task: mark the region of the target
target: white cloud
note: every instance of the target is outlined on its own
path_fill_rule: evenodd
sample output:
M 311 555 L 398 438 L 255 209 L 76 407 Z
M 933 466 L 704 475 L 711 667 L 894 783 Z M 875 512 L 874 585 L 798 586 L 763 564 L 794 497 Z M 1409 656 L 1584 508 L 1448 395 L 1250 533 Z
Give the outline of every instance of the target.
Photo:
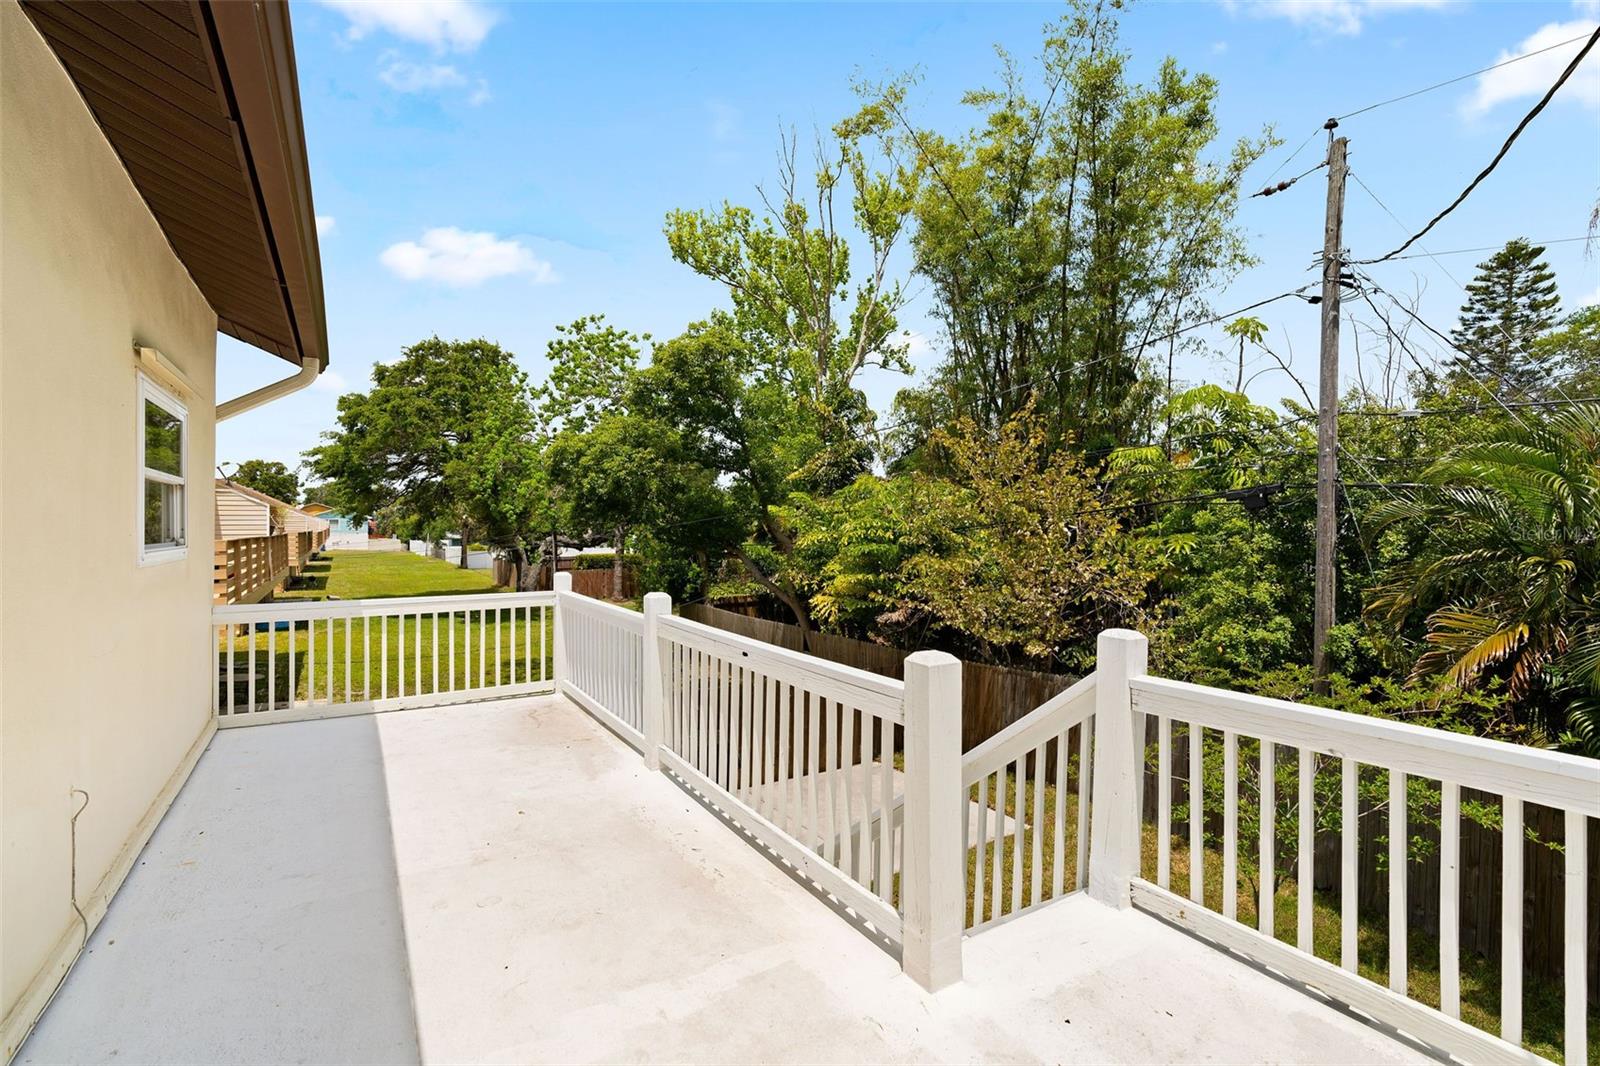
M 393 59 L 379 71 L 379 79 L 397 92 L 414 93 L 459 87 L 467 84 L 467 80 L 454 66 L 434 64 L 419 64 L 401 59 Z
M 316 229 L 319 236 L 323 236 L 333 233 L 336 227 L 336 220 L 334 216 L 328 215 L 315 215 L 315 221 Z
M 1219 55 L 1226 53 L 1229 47 L 1229 42 L 1222 40 L 1217 40 L 1211 46 L 1211 50 L 1212 54 Z
M 468 96 L 467 103 L 471 106 L 477 107 L 491 101 L 493 97 L 487 80 L 480 78 L 474 91 Z
M 1498 104 L 1515 99 L 1542 95 L 1571 61 L 1582 45 L 1581 39 L 1554 49 L 1550 46 L 1593 33 L 1597 25 L 1591 20 L 1581 19 L 1567 22 L 1546 24 L 1513 49 L 1499 53 L 1496 64 L 1546 48 L 1551 50 L 1516 63 L 1490 70 L 1478 77 L 1474 93 L 1462 103 L 1462 112 L 1470 117 L 1483 115 Z M 1600 55 L 1591 54 L 1558 93 L 1555 100 L 1572 99 L 1589 108 L 1600 108 Z
M 1590 18 L 1600 18 L 1600 0 L 1573 0 L 1573 9 L 1578 15 Z
M 314 390 L 332 393 L 338 395 L 348 391 L 348 382 L 336 371 L 329 368 L 323 370 L 314 381 L 311 387 Z
M 353 40 L 359 40 L 377 31 L 386 32 L 400 38 L 428 45 L 438 51 L 468 52 L 480 45 L 498 19 L 495 12 L 475 0 L 321 0 L 322 4 L 342 14 L 349 21 L 348 36 Z
M 932 340 L 927 334 L 917 330 L 907 330 L 902 332 L 901 340 L 907 347 L 906 354 L 908 359 L 915 365 L 920 366 L 928 363 L 935 353 Z
M 520 241 L 500 238 L 490 232 L 464 231 L 456 227 L 440 227 L 427 230 L 418 241 L 404 241 L 391 245 L 380 254 L 380 262 L 397 276 L 407 280 L 429 280 L 455 287 L 469 287 L 497 277 L 524 274 L 535 284 L 547 284 L 559 280 L 550 263 L 540 259 Z
M 1441 9 L 1452 0 L 1222 0 L 1224 8 L 1231 13 L 1243 12 L 1255 17 L 1273 17 L 1284 18 L 1297 25 L 1320 31 L 1348 35 L 1359 35 L 1367 19 L 1406 9 Z

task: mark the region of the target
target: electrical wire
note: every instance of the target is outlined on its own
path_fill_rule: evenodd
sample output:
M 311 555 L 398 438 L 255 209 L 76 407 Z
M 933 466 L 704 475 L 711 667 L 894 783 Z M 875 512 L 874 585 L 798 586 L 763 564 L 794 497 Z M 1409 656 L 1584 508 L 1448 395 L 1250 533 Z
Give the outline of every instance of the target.
M 1538 102 L 1519 122 L 1486 167 L 1480 171 L 1454 200 L 1396 249 L 1376 259 L 1360 261 L 1364 263 L 1382 262 L 1399 255 L 1432 229 L 1435 225 L 1455 210 L 1498 165 L 1527 126 L 1548 104 L 1560 88 L 1564 85 L 1600 39 L 1600 28 L 1597 28 L 1550 88 Z
M 1497 245 L 1445 250 L 1434 252 L 1425 251 L 1392 256 L 1390 260 L 1403 260 L 1417 258 L 1431 258 L 1439 256 L 1477 253 L 1499 251 L 1505 246 L 1503 242 Z M 1528 242 L 1537 247 L 1591 240 L 1589 236 L 1580 236 L 1546 240 Z
M 1542 54 L 1563 47 L 1583 39 L 1584 35 L 1580 34 L 1573 37 L 1537 50 L 1515 56 L 1489 66 L 1436 83 L 1392 98 L 1377 102 L 1336 117 L 1338 121 L 1343 121 L 1379 108 L 1415 97 Z

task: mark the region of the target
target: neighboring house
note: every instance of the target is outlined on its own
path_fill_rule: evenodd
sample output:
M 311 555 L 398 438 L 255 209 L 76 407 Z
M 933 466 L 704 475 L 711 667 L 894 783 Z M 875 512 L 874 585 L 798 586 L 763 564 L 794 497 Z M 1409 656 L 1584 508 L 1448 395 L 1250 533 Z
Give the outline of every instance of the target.
M 334 510 L 326 504 L 310 503 L 301 506 L 300 511 L 329 522 L 328 546 L 341 548 L 366 547 L 368 540 L 368 523 L 364 521 L 358 522 L 349 517 Z
M 281 3 L 54 4 L 0 0 L 0 272 L 0 523 L 5 541 L 0 557 L 0 731 L 3 735 L 0 841 L 0 1035 L 9 1058 L 50 999 L 215 729 L 212 611 L 215 435 L 215 422 L 311 383 L 328 359 L 321 274 L 287 6 Z M 220 405 L 216 390 L 218 331 L 285 360 L 292 377 Z
M 223 479 L 215 480 L 215 535 L 214 602 L 219 603 L 256 603 L 303 569 L 307 561 L 330 539 L 330 522 L 248 487 Z

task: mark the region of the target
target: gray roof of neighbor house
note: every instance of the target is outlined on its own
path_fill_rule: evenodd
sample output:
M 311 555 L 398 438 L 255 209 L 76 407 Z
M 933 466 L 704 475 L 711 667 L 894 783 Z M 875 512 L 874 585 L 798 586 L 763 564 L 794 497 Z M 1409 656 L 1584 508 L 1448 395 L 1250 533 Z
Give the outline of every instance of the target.
M 23 0 L 23 7 L 60 60 L 179 257 L 219 317 L 219 330 L 298 365 L 310 357 L 327 366 L 328 345 L 320 262 L 288 7 L 286 0 L 145 0 L 141 3 L 109 3 L 86 0 Z

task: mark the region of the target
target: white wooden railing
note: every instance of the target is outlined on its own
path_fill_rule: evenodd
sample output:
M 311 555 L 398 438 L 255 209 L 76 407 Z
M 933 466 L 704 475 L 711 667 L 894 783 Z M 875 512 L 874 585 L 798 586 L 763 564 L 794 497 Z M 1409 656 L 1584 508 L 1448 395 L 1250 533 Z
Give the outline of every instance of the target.
M 556 658 L 559 689 L 642 752 L 648 765 L 673 775 L 769 852 L 826 892 L 887 941 L 899 945 L 905 971 L 930 989 L 959 981 L 963 899 L 960 817 L 960 663 L 944 653 L 924 652 L 908 657 L 904 683 L 671 616 L 669 598 L 657 592 L 646 596 L 642 615 L 572 594 L 570 574 L 557 574 Z
M 1467 1061 L 1539 1061 L 1523 1047 L 1524 803 L 1535 803 L 1564 811 L 1565 920 L 1564 1029 L 1566 1062 L 1586 1063 L 1586 967 L 1595 933 L 1586 923 L 1587 818 L 1600 816 L 1600 761 L 1148 676 L 1133 676 L 1126 681 L 1137 737 L 1145 736 L 1144 717 L 1153 717 L 1156 740 L 1158 854 L 1153 884 L 1129 870 L 1133 903 L 1255 959 Z M 1460 1021 L 1459 875 L 1462 786 L 1500 795 L 1503 839 L 1499 1033 L 1497 1037 Z M 1438 785 L 1440 797 L 1439 1009 L 1407 997 L 1408 953 L 1408 782 L 1419 779 Z M 1389 922 L 1387 988 L 1357 975 L 1358 780 L 1363 767 L 1386 778 Z M 1240 803 L 1258 803 L 1259 839 L 1250 843 L 1262 871 L 1278 866 L 1276 780 L 1291 766 L 1296 783 L 1296 928 L 1293 944 L 1275 936 L 1275 876 L 1260 876 L 1256 929 L 1237 921 Z M 1222 868 L 1220 908 L 1206 902 L 1204 815 L 1188 814 L 1189 875 L 1186 896 L 1172 891 L 1172 783 L 1176 774 L 1205 785 L 1204 748 L 1217 744 L 1222 747 Z M 1323 762 L 1338 768 L 1340 903 L 1339 964 L 1323 960 L 1313 953 L 1313 870 L 1319 765 Z M 1254 789 L 1241 792 L 1241 741 L 1249 742 L 1257 761 Z M 1171 765 L 1174 723 L 1184 730 L 1189 762 L 1186 772 Z
M 963 852 L 972 851 L 967 882 L 969 909 L 966 924 L 972 933 L 1085 886 L 1088 857 L 1095 678 L 1092 674 L 1045 702 L 963 756 L 961 786 L 970 807 L 963 824 Z
M 219 724 L 234 725 L 561 691 L 629 742 L 651 767 L 673 775 L 731 822 L 901 950 L 905 971 L 931 989 L 961 978 L 961 940 L 1079 890 L 1113 907 L 1138 907 L 1270 967 L 1465 1061 L 1538 1061 L 1523 1046 L 1523 848 L 1503 849 L 1499 1033 L 1462 1022 L 1459 929 L 1461 788 L 1499 795 L 1505 841 L 1522 841 L 1526 803 L 1563 812 L 1564 1052 L 1568 1063 L 1589 1061 L 1586 967 L 1598 934 L 1587 926 L 1588 819 L 1600 817 L 1600 761 L 1148 676 L 1145 638 L 1127 630 L 1100 634 L 1096 671 L 962 757 L 960 663 L 942 652 L 909 655 L 903 683 L 671 616 L 668 597 L 653 592 L 639 614 L 571 593 L 571 575 L 558 574 L 555 592 L 218 607 L 213 611 Z M 1440 814 L 1439 1006 L 1407 996 L 1408 788 L 1418 780 L 1438 787 Z M 1389 973 L 1386 986 L 1358 973 L 1356 889 L 1362 774 L 1383 776 L 1388 802 Z M 1313 861 L 1320 803 L 1330 815 L 1337 795 L 1340 883 L 1338 964 L 1316 955 Z M 1297 918 L 1292 939 L 1277 936 L 1275 906 L 1280 854 L 1298 850 L 1292 862 Z M 1240 847 L 1261 865 L 1253 928 L 1240 921 Z M 1208 751 L 1220 755 L 1220 803 L 1205 802 Z M 1294 781 L 1294 815 L 1281 814 L 1277 781 Z M 1241 842 L 1238 822 L 1256 804 L 1257 840 Z M 1147 773 L 1155 774 L 1153 818 L 1142 811 Z M 1186 892 L 1172 886 L 1177 856 L 1187 859 Z M 1143 858 L 1148 820 L 1154 840 L 1148 879 Z M 1208 895 L 1207 867 L 1218 861 L 1220 886 Z M 1220 847 L 1205 835 L 1220 808 Z
M 602 720 L 637 750 L 643 751 L 646 743 L 643 730 L 645 617 L 640 613 L 570 592 L 571 574 L 556 583 L 560 599 L 560 647 L 558 651 L 558 679 L 560 691 Z
M 220 726 L 235 726 L 438 705 L 553 691 L 554 683 L 547 656 L 556 595 L 548 592 L 224 605 L 213 608 L 212 633 L 217 675 L 213 705 Z

